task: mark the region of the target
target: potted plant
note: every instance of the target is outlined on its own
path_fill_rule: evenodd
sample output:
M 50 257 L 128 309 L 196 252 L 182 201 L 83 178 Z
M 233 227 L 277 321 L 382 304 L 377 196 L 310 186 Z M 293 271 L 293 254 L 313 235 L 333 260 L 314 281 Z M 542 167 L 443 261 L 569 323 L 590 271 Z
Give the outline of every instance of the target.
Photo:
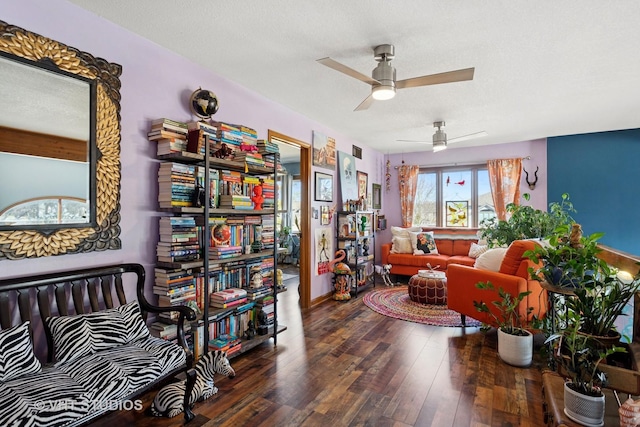
M 605 348 L 601 348 L 593 342 L 593 338 L 579 332 L 584 318 L 575 312 L 568 312 L 566 328 L 552 335 L 547 339 L 546 343 L 553 343 L 553 354 L 560 374 L 568 378 L 564 386 L 564 396 L 565 414 L 573 420 L 588 426 L 603 426 L 605 406 L 605 397 L 601 390 L 607 383 L 607 375 L 599 369 L 599 365 L 609 356 L 618 352 L 626 352 L 624 348 L 616 346 Z
M 497 291 L 500 299 L 492 302 L 496 310 L 491 310 L 484 301 L 473 301 L 474 306 L 477 310 L 490 316 L 498 326 L 498 353 L 501 359 L 508 364 L 520 367 L 525 367 L 531 365 L 533 353 L 533 334 L 525 328 L 527 320 L 518 313 L 518 306 L 532 291 L 521 292 L 515 297 L 500 287 Z M 494 285 L 490 282 L 478 282 L 475 287 L 496 292 Z M 534 307 L 527 307 L 527 318 Z M 490 327 L 484 323 L 481 329 L 486 330 Z
M 581 333 L 592 335 L 597 342 L 610 347 L 619 341 L 621 335 L 615 330 L 614 322 L 622 313 L 626 305 L 640 288 L 640 275 L 635 277 L 622 273 L 611 267 L 602 259 L 597 256 L 601 250 L 597 245 L 598 240 L 602 237 L 603 233 L 596 233 L 583 237 L 579 225 L 573 223 L 571 227 L 562 226 L 557 229 L 557 233 L 550 238 L 548 246 L 540 246 L 524 254 L 535 262 L 539 262 L 539 267 L 530 271 L 532 279 L 552 285 L 547 287 L 550 291 L 565 294 L 560 312 L 574 312 L 582 318 L 579 328 Z
M 575 211 L 567 193 L 563 194 L 561 202 L 550 203 L 548 211 L 543 211 L 526 205 L 511 203 L 506 206 L 508 220 L 499 220 L 495 217 L 481 221 L 480 227 L 480 237 L 485 240 L 490 247 L 506 247 L 516 240 L 532 238 L 545 238 L 552 234 L 557 227 L 564 224 L 569 224 L 574 221 L 571 216 Z M 529 193 L 523 193 L 523 200 L 530 201 Z

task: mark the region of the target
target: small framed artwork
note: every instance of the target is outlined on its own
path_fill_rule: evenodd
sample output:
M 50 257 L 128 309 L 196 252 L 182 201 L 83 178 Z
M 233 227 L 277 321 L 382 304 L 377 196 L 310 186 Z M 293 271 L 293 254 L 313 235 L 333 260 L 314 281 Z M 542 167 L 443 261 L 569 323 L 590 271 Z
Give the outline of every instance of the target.
M 328 205 L 324 205 L 320 207 L 320 224 L 323 225 L 328 225 L 330 224 L 329 213 L 329 207 Z
M 362 159 L 362 148 L 358 147 L 359 146 L 352 145 L 352 155 L 357 158 L 360 159 Z
M 381 209 L 381 184 L 377 184 L 373 183 L 372 186 L 372 191 L 373 195 L 372 202 L 372 209 Z
M 312 218 L 314 219 L 318 219 L 318 209 L 312 207 Z
M 332 175 L 319 172 L 315 172 L 315 201 L 324 201 L 329 202 L 333 201 L 333 177 Z
M 451 227 L 468 227 L 468 201 L 446 201 L 446 226 Z
M 358 199 L 367 198 L 368 180 L 368 174 L 364 172 L 358 171 L 357 170 L 357 175 L 358 195 Z

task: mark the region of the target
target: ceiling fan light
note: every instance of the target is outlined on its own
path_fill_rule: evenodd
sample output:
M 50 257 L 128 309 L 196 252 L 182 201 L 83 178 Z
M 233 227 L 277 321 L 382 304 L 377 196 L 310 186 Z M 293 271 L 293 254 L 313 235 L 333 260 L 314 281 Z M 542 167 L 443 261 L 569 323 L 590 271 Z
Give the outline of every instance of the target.
M 438 152 L 446 149 L 447 147 L 446 142 L 444 141 L 440 141 L 438 142 L 434 142 L 433 146 L 433 150 L 434 152 Z
M 394 97 L 396 92 L 395 87 L 383 85 L 373 86 L 372 93 L 372 97 L 377 100 L 388 100 Z

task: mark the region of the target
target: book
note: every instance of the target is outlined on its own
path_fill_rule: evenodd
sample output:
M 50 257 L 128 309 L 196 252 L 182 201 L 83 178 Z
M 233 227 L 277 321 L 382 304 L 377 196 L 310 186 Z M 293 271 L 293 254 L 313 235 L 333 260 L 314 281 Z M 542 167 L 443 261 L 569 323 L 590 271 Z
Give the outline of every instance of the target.
M 246 297 L 247 293 L 246 289 L 236 288 L 229 288 L 224 290 L 212 293 L 210 297 L 210 301 L 216 301 L 227 302 L 235 300 Z
M 230 308 L 238 306 L 247 302 L 247 298 L 245 297 L 243 298 L 242 298 L 227 302 L 214 301 L 210 301 L 210 307 L 222 309 Z

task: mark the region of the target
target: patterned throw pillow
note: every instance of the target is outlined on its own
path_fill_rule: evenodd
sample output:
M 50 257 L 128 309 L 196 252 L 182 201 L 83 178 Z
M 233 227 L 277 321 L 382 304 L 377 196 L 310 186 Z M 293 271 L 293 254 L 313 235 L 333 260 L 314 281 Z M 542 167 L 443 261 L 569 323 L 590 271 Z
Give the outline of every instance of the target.
M 0 331 L 0 382 L 5 382 L 20 377 L 24 375 L 41 371 L 41 364 L 36 358 L 34 354 L 29 331 L 29 320 L 21 325 L 10 328 L 6 330 Z
M 409 233 L 411 241 L 413 255 L 417 255 L 438 254 L 438 251 L 433 232 L 424 232 L 420 231 L 418 232 L 411 232 Z
M 477 258 L 488 250 L 488 246 L 474 243 L 472 243 L 470 248 L 469 251 L 468 256 L 473 258 Z
M 89 314 L 70 316 L 51 317 L 46 319 L 45 323 L 52 334 L 57 362 L 62 363 L 95 353 L 99 351 L 119 346 L 137 340 L 149 337 L 149 331 L 141 316 L 139 304 L 135 301 L 119 307 Z

